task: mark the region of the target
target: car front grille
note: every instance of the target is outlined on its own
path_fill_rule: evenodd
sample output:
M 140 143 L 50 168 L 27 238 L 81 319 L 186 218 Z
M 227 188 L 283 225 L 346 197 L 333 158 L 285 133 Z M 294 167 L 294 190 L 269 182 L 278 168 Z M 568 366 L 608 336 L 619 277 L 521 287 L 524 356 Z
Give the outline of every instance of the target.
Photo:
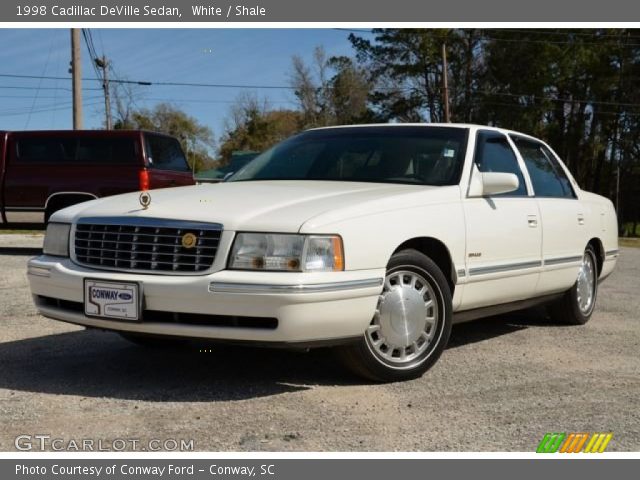
M 223 225 L 218 224 L 159 219 L 124 217 L 110 218 L 83 218 L 76 224 L 74 244 L 76 261 L 81 264 L 104 269 L 143 272 L 192 274 L 205 271 L 211 268 L 216 255 Z

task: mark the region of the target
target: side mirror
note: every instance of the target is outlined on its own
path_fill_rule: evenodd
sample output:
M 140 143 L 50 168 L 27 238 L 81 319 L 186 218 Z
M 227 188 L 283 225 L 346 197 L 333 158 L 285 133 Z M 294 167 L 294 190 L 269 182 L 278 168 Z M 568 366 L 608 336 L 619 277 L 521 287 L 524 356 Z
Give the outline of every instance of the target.
M 474 163 L 473 170 L 469 191 L 469 197 L 482 197 L 511 192 L 519 189 L 519 179 L 514 173 L 494 172 L 480 172 Z
M 224 182 L 228 180 L 235 172 L 229 172 L 225 174 L 222 180 L 222 182 Z

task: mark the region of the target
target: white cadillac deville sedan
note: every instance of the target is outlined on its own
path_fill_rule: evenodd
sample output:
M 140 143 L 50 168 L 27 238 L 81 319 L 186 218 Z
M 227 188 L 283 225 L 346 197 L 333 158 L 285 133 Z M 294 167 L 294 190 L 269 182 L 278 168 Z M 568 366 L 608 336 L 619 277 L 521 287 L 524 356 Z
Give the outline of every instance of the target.
M 295 347 L 334 346 L 349 367 L 365 377 L 383 382 L 417 377 L 436 362 L 447 343 L 453 323 L 547 303 L 553 320 L 569 324 L 585 324 L 594 310 L 599 282 L 612 272 L 618 255 L 616 214 L 610 200 L 581 190 L 558 156 L 544 142 L 516 132 L 474 125 L 412 125 L 349 126 L 310 130 L 290 138 L 257 157 L 223 183 L 121 195 L 76 205 L 55 213 L 48 226 L 42 255 L 29 261 L 28 276 L 35 303 L 44 316 L 92 328 L 115 331 L 139 343 L 188 337 L 232 342 Z

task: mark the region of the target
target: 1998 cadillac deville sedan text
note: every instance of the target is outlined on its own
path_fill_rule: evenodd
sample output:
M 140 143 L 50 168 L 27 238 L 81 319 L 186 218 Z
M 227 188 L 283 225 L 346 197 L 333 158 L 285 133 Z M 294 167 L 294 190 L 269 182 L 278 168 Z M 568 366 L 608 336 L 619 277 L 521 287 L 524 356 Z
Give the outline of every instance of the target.
M 470 125 L 411 125 L 336 127 L 310 130 L 290 138 L 259 156 L 222 184 L 174 188 L 142 194 L 126 194 L 76 205 L 55 213 L 48 227 L 42 255 L 29 261 L 28 274 L 34 299 L 43 316 L 90 327 L 116 331 L 139 342 L 147 336 L 184 337 L 250 342 L 267 345 L 334 346 L 348 366 L 359 374 L 381 382 L 417 377 L 435 363 L 448 342 L 452 323 L 547 303 L 551 317 L 560 323 L 585 324 L 594 310 L 599 282 L 612 272 L 618 255 L 616 214 L 609 200 L 582 190 L 549 145 L 529 136 L 501 129 Z

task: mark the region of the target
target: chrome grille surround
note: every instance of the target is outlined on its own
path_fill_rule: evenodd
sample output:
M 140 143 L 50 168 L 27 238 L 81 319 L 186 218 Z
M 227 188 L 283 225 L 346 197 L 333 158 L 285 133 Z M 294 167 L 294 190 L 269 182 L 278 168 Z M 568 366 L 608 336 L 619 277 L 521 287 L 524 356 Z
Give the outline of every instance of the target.
M 211 268 L 216 256 L 223 227 L 222 224 L 142 217 L 88 217 L 79 219 L 74 226 L 72 259 L 80 265 L 98 269 L 159 274 L 204 274 Z M 182 243 L 183 236 L 189 233 L 197 237 L 196 245 L 191 248 L 185 248 Z

